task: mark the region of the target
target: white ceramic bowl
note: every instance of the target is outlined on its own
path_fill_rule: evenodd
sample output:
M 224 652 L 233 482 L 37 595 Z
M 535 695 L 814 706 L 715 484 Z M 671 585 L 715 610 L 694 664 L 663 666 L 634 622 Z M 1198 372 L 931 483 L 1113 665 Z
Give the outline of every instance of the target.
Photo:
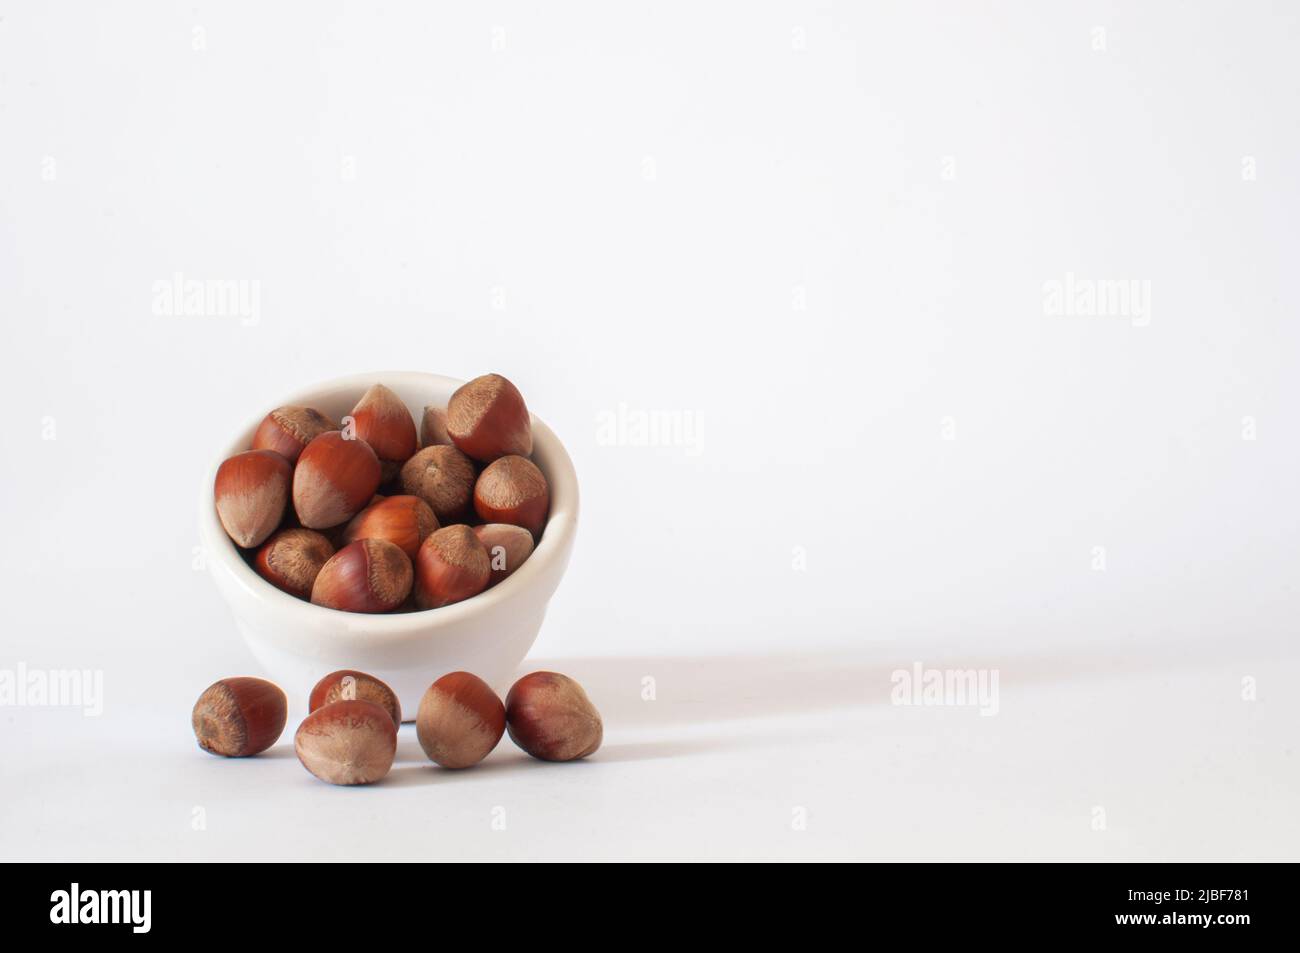
M 236 624 L 255 657 L 286 692 L 294 709 L 303 710 L 311 687 L 326 673 L 344 668 L 365 671 L 382 679 L 398 693 L 405 721 L 413 719 L 424 690 L 439 676 L 458 669 L 478 674 L 502 694 L 538 636 L 548 603 L 566 569 L 574 541 L 579 507 L 577 482 L 572 462 L 557 436 L 533 415 L 534 461 L 548 479 L 551 497 L 549 520 L 533 554 L 507 579 L 469 600 L 433 610 L 387 615 L 348 613 L 313 605 L 278 590 L 257 575 L 222 528 L 216 516 L 212 488 L 219 462 L 248 448 L 265 411 L 220 449 L 200 492 L 200 533 L 210 573 L 234 614 Z M 461 381 L 436 375 L 411 372 L 378 372 L 335 379 L 286 397 L 265 409 L 286 404 L 313 406 L 337 421 L 348 413 L 368 387 L 377 382 L 387 385 L 405 402 L 418 425 L 427 404 L 444 406 Z

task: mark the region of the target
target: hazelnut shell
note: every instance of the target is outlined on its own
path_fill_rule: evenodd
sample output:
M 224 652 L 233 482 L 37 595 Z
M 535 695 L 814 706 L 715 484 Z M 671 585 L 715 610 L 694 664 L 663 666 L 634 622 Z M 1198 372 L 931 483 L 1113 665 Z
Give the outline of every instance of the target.
M 291 462 L 295 462 L 307 444 L 322 433 L 338 429 L 338 425 L 323 414 L 313 408 L 293 405 L 287 405 L 271 411 L 258 427 L 252 442 L 252 449 L 268 449 L 279 453 Z
M 463 385 L 452 394 L 447 407 L 447 432 L 453 443 L 470 457 L 484 463 L 512 454 L 527 456 L 532 452 L 531 419 L 522 396 L 513 383 L 499 374 L 488 374 L 476 378 Z
M 200 747 L 211 753 L 228 757 L 254 756 L 272 746 L 283 732 L 287 715 L 287 701 L 283 691 L 271 682 L 256 677 L 233 677 L 220 680 L 207 688 L 196 701 L 192 713 L 192 726 Z
M 534 545 L 533 535 L 523 527 L 502 523 L 489 523 L 473 527 L 473 531 L 488 553 L 491 573 L 489 587 L 493 586 L 509 576 L 531 555 Z
M 394 691 L 384 682 L 369 674 L 353 670 L 340 670 L 324 676 L 313 688 L 309 697 L 309 711 L 313 711 L 326 705 L 345 700 L 360 700 L 372 702 L 385 709 L 399 728 L 402 720 L 400 702 Z
M 214 483 L 214 497 L 218 518 L 226 532 L 237 545 L 248 548 L 260 545 L 275 531 L 284 515 L 288 497 L 292 468 L 288 461 L 278 453 L 267 450 L 249 450 L 227 459 L 218 468 Z
M 390 771 L 396 750 L 397 729 L 388 711 L 373 702 L 361 700 L 342 700 L 319 708 L 309 714 L 295 733 L 295 751 L 304 767 L 318 778 L 336 785 L 370 784 L 381 779 Z
M 311 600 L 314 604 L 349 612 L 370 613 L 389 612 L 401 605 L 411 591 L 414 576 L 411 561 L 397 545 L 382 539 L 362 539 L 345 546 L 326 562 L 318 574 L 312 589 Z
M 446 419 L 447 415 L 446 409 L 434 406 L 426 406 L 423 412 L 420 437 L 422 447 L 426 447 L 438 445 L 451 445 L 452 441 L 447 431 Z
M 599 748 L 603 737 L 603 725 L 599 714 L 578 682 L 558 673 L 542 671 L 524 676 L 515 683 L 506 697 L 507 728 L 513 741 L 526 752 L 536 758 L 549 761 L 570 761 L 588 756 Z
M 483 760 L 498 744 L 505 730 L 505 709 L 501 700 L 483 680 L 467 672 L 454 672 L 443 676 L 432 684 L 421 699 L 416 721 L 418 739 L 427 756 L 441 767 L 456 769 L 469 767 Z
M 372 448 L 362 440 L 346 438 L 340 431 L 331 431 L 317 437 L 302 451 L 293 475 L 293 502 L 299 520 L 304 527 L 312 529 L 326 529 L 344 523 L 366 506 L 379 488 L 381 477 L 380 463 Z
M 372 503 L 348 523 L 342 537 L 344 544 L 367 538 L 385 539 L 400 547 L 413 560 L 423 540 L 439 528 L 439 523 L 431 508 L 421 498 L 411 495 L 398 495 L 384 498 Z
M 436 608 L 458 602 L 476 595 L 487 587 L 491 573 L 489 555 L 469 526 L 459 524 L 440 529 L 429 536 L 419 550 L 415 563 L 415 597 L 418 606 L 423 609 Z
M 524 527 L 537 539 L 544 528 L 549 510 L 549 485 L 539 468 L 525 457 L 512 455 L 500 458 L 486 467 L 476 482 L 474 490 L 474 505 L 477 515 L 486 523 L 505 523 Z
M 324 564 L 335 554 L 335 548 L 325 536 L 316 531 L 299 528 L 289 528 L 277 532 L 260 547 L 254 560 L 254 569 L 266 580 L 286 593 L 302 599 L 309 599 L 316 578 Z
M 419 449 L 415 424 L 406 406 L 392 390 L 381 384 L 375 384 L 366 391 L 351 413 L 355 436 L 370 445 L 381 463 L 388 464 L 390 475 L 394 472 Z
M 471 511 L 471 503 L 477 472 L 473 461 L 454 446 L 438 445 L 422 449 L 403 465 L 399 476 L 404 494 L 419 496 L 429 505 L 442 526 L 458 521 Z

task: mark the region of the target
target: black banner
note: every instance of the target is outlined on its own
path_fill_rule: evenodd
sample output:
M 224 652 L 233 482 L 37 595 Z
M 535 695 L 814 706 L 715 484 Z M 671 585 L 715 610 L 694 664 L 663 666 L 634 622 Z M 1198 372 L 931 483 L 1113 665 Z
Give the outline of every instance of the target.
M 558 911 L 589 894 L 589 909 L 572 912 L 583 922 L 593 911 L 632 917 L 636 929 L 653 931 L 686 915 L 733 927 L 799 919 L 802 926 L 919 931 L 918 938 L 1136 936 L 1144 939 L 1205 937 L 1224 942 L 1292 933 L 1283 898 L 1293 872 L 1285 865 L 1051 865 L 991 864 L 861 865 L 832 893 L 810 886 L 805 873 L 788 879 L 768 870 L 757 894 L 739 905 L 725 898 L 748 888 L 746 874 L 734 872 L 737 882 L 719 894 L 715 872 L 695 887 L 689 870 L 674 871 L 671 890 L 637 876 L 628 881 L 602 874 L 607 889 L 579 888 L 590 872 L 461 874 L 429 865 L 245 865 L 241 864 L 139 865 L 10 865 L 3 905 L 9 934 L 99 941 L 110 933 L 127 942 L 200 936 L 223 926 L 257 920 L 259 936 L 275 936 L 279 924 L 285 936 L 336 936 L 361 925 L 345 921 L 372 911 L 374 932 L 410 930 L 409 912 L 453 909 L 464 923 L 494 922 L 503 907 L 525 917 L 538 910 Z M 816 874 L 818 885 L 838 872 L 823 869 Z M 830 900 L 836 894 L 854 898 L 847 904 Z

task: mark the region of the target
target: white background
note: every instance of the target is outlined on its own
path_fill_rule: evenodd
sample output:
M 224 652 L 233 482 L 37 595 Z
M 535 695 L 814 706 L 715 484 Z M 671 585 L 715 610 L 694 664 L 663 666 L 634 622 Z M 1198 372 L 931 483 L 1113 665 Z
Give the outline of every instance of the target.
M 897 858 L 1296 859 L 1300 849 L 1297 434 L 1300 15 L 1277 3 L 264 4 L 18 3 L 0 9 L 0 371 L 7 425 L 0 474 L 1 667 L 102 669 L 105 711 L 0 707 L 0 855 L 7 859 Z M 214 678 L 256 670 L 210 580 L 194 566 L 196 500 L 218 444 L 285 394 L 333 375 L 386 368 L 510 376 L 569 448 L 583 485 L 583 525 L 533 658 L 582 679 L 606 716 L 606 746 L 587 763 L 554 766 L 529 761 L 507 740 L 480 769 L 452 774 L 427 765 L 408 726 L 390 779 L 370 790 L 333 789 L 309 777 L 292 756 L 292 728 L 266 757 L 229 763 L 200 753 L 188 727 L 191 702 Z M 997 670 L 999 711 L 891 705 L 891 672 L 915 665 Z M 184 277 L 260 282 L 259 319 L 155 314 L 154 283 Z M 1150 283 L 1147 316 L 1047 314 L 1044 285 L 1070 276 Z M 607 445 L 600 415 L 651 411 L 699 428 L 670 446 Z

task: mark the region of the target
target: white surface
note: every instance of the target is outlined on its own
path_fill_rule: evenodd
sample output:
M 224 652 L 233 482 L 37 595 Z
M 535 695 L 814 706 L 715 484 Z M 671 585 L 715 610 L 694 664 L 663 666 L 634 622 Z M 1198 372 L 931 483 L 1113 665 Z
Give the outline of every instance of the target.
M 291 704 L 301 711 L 314 685 L 327 674 L 346 669 L 363 671 L 384 681 L 396 693 L 405 716 L 413 718 L 431 681 L 450 671 L 472 671 L 503 694 L 538 637 L 550 600 L 561 581 L 572 553 L 580 510 L 578 482 L 570 459 L 556 434 L 533 413 L 531 458 L 548 480 L 550 505 L 544 534 L 522 566 L 502 582 L 474 598 L 434 612 L 343 615 L 287 595 L 270 586 L 249 566 L 218 521 L 210 487 L 222 460 L 249 447 L 261 419 L 251 420 L 222 443 L 198 492 L 199 535 L 209 573 L 228 604 L 252 654 L 269 677 L 284 687 Z M 273 403 L 312 407 L 340 423 L 375 380 L 382 380 L 406 405 L 414 420 L 421 420 L 426 405 L 445 406 L 462 380 L 420 372 L 387 371 L 333 379 L 277 398 Z
M 54 5 L 23 2 L 0 11 L 0 371 L 7 425 L 2 481 L 0 667 L 102 669 L 105 712 L 0 707 L 0 854 L 8 859 L 221 858 L 887 857 L 1292 858 L 1300 854 L 1296 619 L 1300 466 L 1297 431 L 1298 13 L 1275 4 L 824 4 L 467 5 Z M 293 760 L 288 734 L 270 757 L 227 763 L 199 753 L 187 728 L 191 702 L 215 677 L 254 670 L 223 603 L 195 560 L 194 495 L 220 440 L 283 393 L 335 375 L 381 366 L 509 375 L 570 449 L 583 487 L 583 529 L 534 656 L 581 679 L 607 716 L 606 747 L 587 764 L 526 762 L 506 741 L 485 767 L 456 775 L 424 767 L 407 727 L 390 781 L 367 791 L 321 786 Z M 919 663 L 999 671 L 999 713 L 890 705 L 891 672 Z M 260 282 L 260 320 L 154 313 L 154 289 L 174 276 Z M 1150 320 L 1046 313 L 1044 284 L 1068 278 L 1150 281 Z M 699 426 L 669 447 L 608 443 L 599 422 L 647 410 Z

